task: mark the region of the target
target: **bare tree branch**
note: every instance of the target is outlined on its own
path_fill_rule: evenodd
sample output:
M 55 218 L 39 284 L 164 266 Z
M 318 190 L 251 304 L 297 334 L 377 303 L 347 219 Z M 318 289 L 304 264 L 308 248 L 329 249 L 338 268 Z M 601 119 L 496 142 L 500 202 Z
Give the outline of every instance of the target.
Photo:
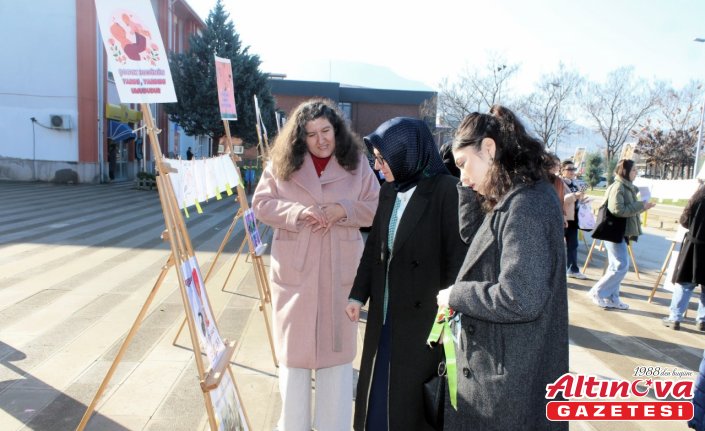
M 557 71 L 542 76 L 535 86 L 535 90 L 520 103 L 517 109 L 525 118 L 537 136 L 546 144 L 547 148 L 557 152 L 559 138 L 567 134 L 573 122 L 569 114 L 579 92 L 584 79 L 575 71 L 567 70 L 564 65 L 560 64 Z
M 487 112 L 492 105 L 498 103 L 503 103 L 511 80 L 518 70 L 518 65 L 507 64 L 506 60 L 497 55 L 493 55 L 481 71 L 476 68 L 472 69 L 468 67 L 453 81 L 446 78 L 439 84 L 438 107 L 444 125 L 456 128 L 465 116 L 473 112 Z
M 594 123 L 595 129 L 605 141 L 607 161 L 611 160 L 620 152 L 623 145 L 638 122 L 653 110 L 658 100 L 657 89 L 652 88 L 643 80 L 634 77 L 632 68 L 620 68 L 610 73 L 605 83 L 589 83 L 586 94 L 582 102 L 582 106 Z
M 702 95 L 701 85 L 697 82 L 692 81 L 678 91 L 668 87 L 664 83 L 659 83 L 658 92 L 660 96 L 654 113 L 632 133 L 639 140 L 635 152 L 641 155 L 646 162 L 650 174 L 664 178 L 690 175 L 694 159 L 695 148 L 700 117 L 700 102 Z

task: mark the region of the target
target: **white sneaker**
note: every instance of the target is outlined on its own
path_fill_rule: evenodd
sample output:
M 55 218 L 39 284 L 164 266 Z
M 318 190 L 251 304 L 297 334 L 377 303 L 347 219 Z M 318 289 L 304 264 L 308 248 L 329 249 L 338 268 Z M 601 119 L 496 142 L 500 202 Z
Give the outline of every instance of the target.
M 608 299 L 604 298 L 600 298 L 597 294 L 590 292 L 588 292 L 588 296 L 592 299 L 593 303 L 604 309 L 611 308 L 610 306 L 611 302 Z
M 606 299 L 608 306 L 608 308 L 612 308 L 622 310 L 627 310 L 631 307 L 627 304 L 618 299 L 615 301 L 610 298 L 609 298 L 607 299 Z
M 577 279 L 581 280 L 585 280 L 589 278 L 579 271 L 576 272 L 568 271 L 567 274 L 568 277 Z

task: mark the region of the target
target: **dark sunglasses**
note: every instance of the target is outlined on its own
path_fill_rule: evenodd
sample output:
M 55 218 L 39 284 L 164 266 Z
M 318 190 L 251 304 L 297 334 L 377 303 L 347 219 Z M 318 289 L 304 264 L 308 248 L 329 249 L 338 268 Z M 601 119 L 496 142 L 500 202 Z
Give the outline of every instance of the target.
M 574 167 L 570 168 L 564 168 L 564 170 L 569 171 L 575 171 L 578 169 Z

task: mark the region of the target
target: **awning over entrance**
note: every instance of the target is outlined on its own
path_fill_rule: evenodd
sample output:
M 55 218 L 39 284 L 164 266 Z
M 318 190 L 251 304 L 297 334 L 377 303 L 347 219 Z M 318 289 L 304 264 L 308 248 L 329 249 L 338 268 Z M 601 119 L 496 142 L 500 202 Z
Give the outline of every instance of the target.
M 108 125 L 107 138 L 116 141 L 120 141 L 137 138 L 135 134 L 130 126 L 124 123 L 117 121 L 113 120 L 109 120 Z

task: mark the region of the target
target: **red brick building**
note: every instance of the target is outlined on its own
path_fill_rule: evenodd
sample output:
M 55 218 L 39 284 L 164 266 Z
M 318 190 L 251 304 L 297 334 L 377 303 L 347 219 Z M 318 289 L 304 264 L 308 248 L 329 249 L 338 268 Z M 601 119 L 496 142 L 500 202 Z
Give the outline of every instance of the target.
M 270 78 L 271 90 L 276 100 L 276 108 L 286 116 L 300 103 L 312 97 L 324 97 L 336 102 L 350 122 L 352 129 L 360 135 L 364 136 L 374 131 L 382 122 L 395 117 L 404 116 L 424 119 L 433 130 L 435 123 L 436 108 L 434 102 L 437 92 L 427 91 L 390 90 L 347 86 L 343 84 L 331 82 L 304 81 Z

